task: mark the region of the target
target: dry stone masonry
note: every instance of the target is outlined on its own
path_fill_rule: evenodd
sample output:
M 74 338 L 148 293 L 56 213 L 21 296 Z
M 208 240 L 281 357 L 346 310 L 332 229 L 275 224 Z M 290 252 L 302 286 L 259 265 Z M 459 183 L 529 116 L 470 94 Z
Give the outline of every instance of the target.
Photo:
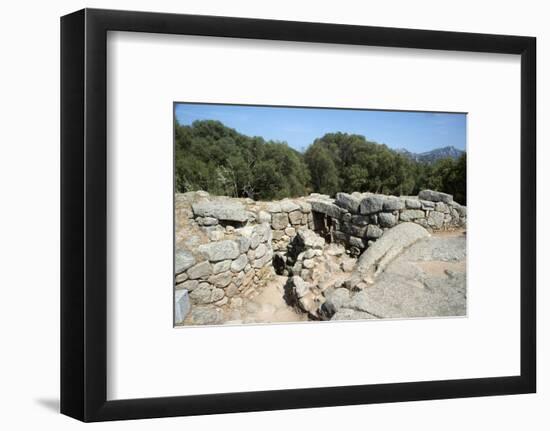
M 390 229 L 401 224 L 414 224 L 428 231 L 448 230 L 464 227 L 466 223 L 466 207 L 454 202 L 451 195 L 424 189 L 418 196 L 390 196 L 368 193 L 337 193 L 335 198 L 318 194 L 273 202 L 257 202 L 250 199 L 238 199 L 211 196 L 203 191 L 177 194 L 175 199 L 176 233 L 175 268 L 175 324 L 224 324 L 226 315 L 260 293 L 268 281 L 276 274 L 289 278 L 285 286 L 285 301 L 315 319 L 346 318 L 334 308 L 334 302 L 346 292 L 361 291 L 369 280 L 357 267 L 356 258 L 362 254 Z

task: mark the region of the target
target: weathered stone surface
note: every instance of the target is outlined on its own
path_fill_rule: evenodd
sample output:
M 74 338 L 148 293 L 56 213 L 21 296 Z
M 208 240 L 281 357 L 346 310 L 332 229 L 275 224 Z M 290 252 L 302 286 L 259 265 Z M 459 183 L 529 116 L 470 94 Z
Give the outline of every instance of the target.
M 306 250 L 298 256 L 298 258 L 299 260 L 302 254 L 303 258 L 304 259 L 311 259 L 316 256 L 316 251 L 322 252 L 321 251 L 321 250 L 308 249 Z
M 309 248 L 313 248 L 322 249 L 325 243 L 324 239 L 311 230 L 299 230 L 294 241 L 298 241 L 298 244 L 302 245 L 302 247 L 306 249 Z
M 227 296 L 224 296 L 221 300 L 214 302 L 214 305 L 220 307 L 228 303 L 229 300 Z
M 282 200 L 280 203 L 281 209 L 283 212 L 287 212 L 289 213 L 300 209 L 299 205 L 294 202 L 290 200 Z
M 212 273 L 212 267 L 210 263 L 208 262 L 201 262 L 188 269 L 187 272 L 188 275 L 191 280 L 197 279 L 202 277 L 206 277 Z
M 349 194 L 345 193 L 337 193 L 336 195 L 335 204 L 348 211 L 355 214 L 359 211 L 360 201 L 358 198 L 356 198 Z
M 379 222 L 381 227 L 393 227 L 396 223 L 397 222 L 396 217 L 391 213 L 390 213 L 383 212 L 378 214 Z
M 351 272 L 355 266 L 356 262 L 355 260 L 350 258 L 345 258 L 347 259 L 343 259 L 341 263 L 341 269 L 345 272 Z
M 383 231 L 380 227 L 373 224 L 369 224 L 367 228 L 366 237 L 369 239 L 376 239 L 382 236 L 383 232 Z
M 296 233 L 296 229 L 292 227 L 289 227 L 285 229 L 284 233 L 289 237 L 293 237 Z
M 275 240 L 277 241 L 281 240 L 284 235 L 285 235 L 285 231 L 281 230 L 277 230 L 273 231 L 273 240 Z
M 251 237 L 250 240 L 250 249 L 256 249 L 260 243 L 261 241 L 261 237 L 255 232 L 254 232 Z
M 218 324 L 222 322 L 223 316 L 220 310 L 210 307 L 203 307 L 193 307 L 191 311 L 191 315 L 192 323 L 196 325 L 207 325 Z
M 346 308 L 341 308 L 332 316 L 331 321 L 358 320 L 375 319 L 378 318 L 369 313 L 352 309 Z
M 182 283 L 188 279 L 188 277 L 187 273 L 183 272 L 175 277 L 175 283 L 177 284 Z
M 345 288 L 338 288 L 331 291 L 327 292 L 326 296 L 327 298 L 327 302 L 333 306 L 335 310 L 338 310 L 345 306 L 349 303 L 350 299 L 350 291 Z
M 243 305 L 243 299 L 238 297 L 236 297 L 231 299 L 230 306 L 233 308 L 241 308 Z
M 271 224 L 274 230 L 281 230 L 285 228 L 286 228 L 289 223 L 289 219 L 287 214 L 285 213 L 273 213 L 272 215 L 272 219 Z
M 217 230 L 212 230 L 208 232 L 208 237 L 210 240 L 211 241 L 215 242 L 223 240 L 225 236 L 225 234 L 224 230 L 219 230 L 215 229 Z
M 440 229 L 443 225 L 444 219 L 444 214 L 438 211 L 431 211 L 427 219 L 428 225 L 436 229 Z
M 261 258 L 254 260 L 253 267 L 256 268 L 261 268 L 265 266 L 272 259 L 273 255 L 273 254 L 272 250 L 268 250 Z
M 421 210 L 414 210 L 410 209 L 412 210 L 405 210 L 401 212 L 399 217 L 401 221 L 408 222 L 414 220 L 414 219 L 423 218 L 425 217 L 425 213 Z
M 197 304 L 206 304 L 218 301 L 223 298 L 224 294 L 223 289 L 216 288 L 207 283 L 201 283 L 198 287 L 189 294 L 190 298 Z
M 271 240 L 272 238 L 272 231 L 270 225 L 267 223 L 262 223 L 264 224 L 257 225 L 254 229 L 256 233 L 260 236 L 260 241 L 263 242 L 267 242 Z
M 447 214 L 450 212 L 449 208 L 445 203 L 441 202 L 436 202 L 435 205 L 435 210 L 445 214 Z
M 332 202 L 328 200 L 312 199 L 311 198 L 307 201 L 311 204 L 312 211 L 317 212 L 324 214 L 333 218 L 340 218 L 343 214 L 343 210 Z
M 383 273 L 378 276 L 375 283 L 354 296 L 347 307 L 366 312 L 382 318 L 426 317 L 433 316 L 464 316 L 466 312 L 466 235 L 431 237 L 422 238 L 407 248 L 386 267 Z M 437 263 L 437 270 L 431 267 L 430 263 Z M 441 271 L 447 265 L 447 269 Z
M 351 236 L 349 238 L 349 245 L 352 247 L 356 247 L 360 249 L 365 248 L 365 245 L 362 239 L 357 237 Z
M 348 235 L 340 231 L 333 231 L 332 234 L 333 240 L 337 242 L 344 243 L 347 241 L 348 237 Z
M 266 208 L 268 212 L 273 213 L 278 213 L 283 211 L 279 202 L 269 202 Z
M 260 210 L 257 215 L 257 219 L 258 223 L 271 223 L 271 214 L 268 212 Z
M 175 324 L 181 324 L 184 320 L 188 314 L 191 308 L 189 296 L 189 292 L 185 289 L 180 290 L 175 290 L 175 304 L 174 314 Z
M 175 274 L 179 274 L 186 270 L 195 264 L 195 259 L 193 255 L 188 251 L 183 249 L 178 249 L 175 254 Z
M 436 202 L 442 202 L 450 204 L 453 200 L 453 196 L 449 194 L 444 193 L 431 190 L 421 190 L 418 195 L 419 199 L 431 201 Z
M 230 267 L 232 272 L 239 272 L 243 270 L 246 265 L 247 265 L 248 261 L 246 254 L 241 254 L 237 259 L 232 262 Z
M 301 298 L 307 294 L 310 290 L 310 284 L 304 281 L 301 277 L 297 276 L 293 276 L 290 281 L 296 297 Z
M 421 209 L 422 205 L 420 201 L 417 199 L 407 199 L 405 200 L 406 208 L 409 209 Z
M 360 214 L 369 214 L 376 213 L 382 211 L 384 203 L 384 198 L 380 196 L 368 196 L 362 200 L 359 209 Z
M 266 245 L 262 243 L 256 248 L 254 256 L 257 259 L 262 257 L 263 256 L 264 256 L 267 251 L 267 247 Z
M 231 297 L 235 296 L 238 292 L 238 285 L 234 283 L 230 283 L 229 285 L 224 288 L 225 292 L 225 294 L 227 297 Z M 244 274 L 243 272 L 243 276 L 244 278 Z M 241 279 L 241 283 L 242 285 L 242 281 Z
M 383 206 L 383 210 L 386 211 L 391 211 L 400 210 L 404 208 L 405 207 L 405 203 L 403 200 L 396 197 L 387 197 L 384 201 Z
M 466 206 L 463 206 L 455 202 L 454 201 L 451 205 L 453 209 L 455 209 L 461 217 L 465 217 L 467 214 L 467 210 Z
M 213 217 L 197 217 L 196 219 L 198 224 L 202 226 L 214 226 L 218 224 L 218 219 L 217 219 Z
M 235 259 L 240 253 L 240 249 L 239 245 L 236 241 L 232 240 L 223 240 L 225 241 L 214 242 L 206 244 L 200 245 L 198 248 L 200 252 L 206 256 L 209 261 L 214 262 L 229 259 Z
M 424 218 L 420 218 L 422 219 L 418 219 L 414 220 L 414 223 L 416 223 L 425 228 L 429 228 L 429 226 L 427 220 Z
M 212 275 L 208 278 L 208 282 L 217 287 L 222 288 L 227 286 L 232 281 L 233 275 L 231 271 L 228 271 L 214 275 Z
M 430 235 L 427 230 L 417 224 L 405 222 L 398 225 L 388 230 L 371 246 L 358 259 L 355 271 L 360 275 L 363 280 L 371 282 L 378 274 L 384 270 L 385 266 L 407 247 L 422 238 L 429 237 Z
M 197 280 L 188 280 L 180 284 L 176 285 L 176 290 L 183 289 L 188 290 L 186 291 L 191 291 L 198 287 L 199 281 Z
M 369 223 L 369 217 L 364 215 L 354 215 L 353 217 L 352 215 L 351 222 L 352 224 L 358 226 L 364 226 L 366 227 Z
M 239 249 L 240 253 L 246 253 L 249 249 L 251 245 L 251 238 L 242 236 L 237 238 L 237 241 L 239 245 Z
M 352 237 L 353 236 L 361 238 L 365 235 L 367 228 L 366 226 L 357 226 L 352 224 L 349 228 L 349 233 Z
M 231 260 L 224 260 L 226 261 L 221 261 L 216 263 L 212 265 L 212 274 L 219 274 L 219 273 L 228 271 L 230 269 L 232 262 Z
M 289 217 L 290 223 L 294 225 L 301 224 L 302 220 L 302 215 L 301 211 L 297 210 L 298 211 L 293 211 L 289 213 Z
M 199 202 L 192 204 L 193 213 L 197 216 L 206 217 L 212 217 L 219 220 L 226 221 L 233 221 L 243 223 L 247 221 L 248 217 L 244 206 L 240 202 L 223 199 L 218 200 Z
M 311 213 L 312 209 L 311 204 L 307 202 L 303 201 L 300 201 L 299 203 L 301 211 L 304 213 L 308 214 Z
M 430 210 L 435 208 L 435 202 L 430 201 L 426 200 L 421 200 L 421 205 L 423 210 Z
M 314 267 L 315 265 L 315 263 L 313 259 L 305 259 L 302 264 L 303 267 L 307 269 L 310 269 Z

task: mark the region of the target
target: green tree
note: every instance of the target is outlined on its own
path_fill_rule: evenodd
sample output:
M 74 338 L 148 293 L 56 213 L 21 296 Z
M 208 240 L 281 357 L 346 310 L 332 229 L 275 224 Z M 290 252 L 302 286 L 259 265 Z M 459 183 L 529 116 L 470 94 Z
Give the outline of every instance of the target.
M 322 146 L 313 144 L 305 153 L 305 160 L 310 172 L 313 191 L 326 194 L 332 195 L 338 191 L 340 182 L 339 180 L 337 167 L 328 150 Z

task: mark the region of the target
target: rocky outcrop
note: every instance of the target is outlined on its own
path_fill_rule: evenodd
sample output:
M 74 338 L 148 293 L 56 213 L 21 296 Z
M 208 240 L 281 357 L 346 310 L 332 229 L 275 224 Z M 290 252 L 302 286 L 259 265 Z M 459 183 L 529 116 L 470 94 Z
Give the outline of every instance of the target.
M 388 230 L 385 234 L 362 254 L 358 260 L 355 268 L 353 276 L 368 283 L 372 283 L 377 275 L 381 273 L 390 262 L 407 248 L 422 238 L 428 237 L 430 234 L 426 229 L 419 225 L 414 223 L 406 222 Z
M 242 203 L 229 200 L 230 199 L 219 199 L 219 200 L 200 202 L 192 204 L 193 213 L 196 215 L 194 216 L 203 218 L 202 225 L 217 224 L 216 221 L 227 222 L 236 222 L 243 223 L 248 220 L 248 216 Z M 204 223 L 204 218 L 210 219 L 207 223 Z
M 382 318 L 404 318 L 427 317 L 466 316 L 466 236 L 462 233 L 442 237 L 432 236 L 420 238 L 389 262 L 376 278 L 375 283 L 366 288 L 354 290 L 343 287 L 325 291 L 325 301 L 321 309 L 328 311 L 331 320 L 348 320 Z

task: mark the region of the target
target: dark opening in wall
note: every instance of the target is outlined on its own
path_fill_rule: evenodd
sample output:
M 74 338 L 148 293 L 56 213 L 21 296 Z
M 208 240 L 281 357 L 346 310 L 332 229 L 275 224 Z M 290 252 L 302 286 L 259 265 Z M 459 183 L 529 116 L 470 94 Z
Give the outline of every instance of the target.
M 327 243 L 332 242 L 332 234 L 331 236 L 332 228 L 332 217 L 318 212 L 313 211 L 313 223 L 314 227 L 313 230 L 319 235 L 324 238 Z

